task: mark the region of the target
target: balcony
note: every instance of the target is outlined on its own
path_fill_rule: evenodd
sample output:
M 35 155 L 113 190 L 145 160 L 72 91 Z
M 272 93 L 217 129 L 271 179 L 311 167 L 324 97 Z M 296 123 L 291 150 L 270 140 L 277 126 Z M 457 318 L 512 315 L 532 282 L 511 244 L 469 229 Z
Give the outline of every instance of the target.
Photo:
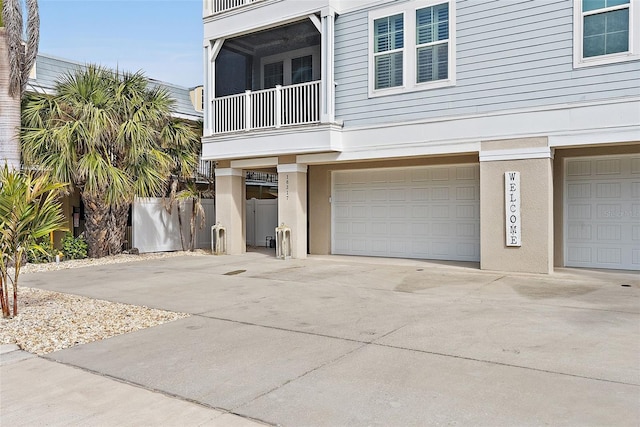
M 204 0 L 204 16 L 213 15 L 240 8 L 244 6 L 259 2 L 265 0 Z
M 212 131 L 213 135 L 228 133 L 261 129 L 278 128 L 289 126 L 320 123 L 320 80 L 305 83 L 287 86 L 277 86 L 272 89 L 253 91 L 248 90 L 244 93 L 214 99 L 211 106 L 213 118 Z
M 293 20 L 233 36 L 209 40 L 205 50 L 208 59 L 205 63 L 205 97 L 203 157 L 217 160 L 336 151 L 341 151 L 340 124 L 335 121 L 333 65 L 333 30 L 334 16 L 330 14 L 323 16 L 307 12 Z M 265 5 L 290 4 L 286 2 L 265 1 Z

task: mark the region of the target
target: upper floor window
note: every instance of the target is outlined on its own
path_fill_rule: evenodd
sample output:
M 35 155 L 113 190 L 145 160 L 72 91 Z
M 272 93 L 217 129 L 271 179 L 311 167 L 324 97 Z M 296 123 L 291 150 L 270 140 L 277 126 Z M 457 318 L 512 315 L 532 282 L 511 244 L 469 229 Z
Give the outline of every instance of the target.
M 370 30 L 369 39 L 370 64 L 369 69 L 369 96 L 376 96 L 455 85 L 455 48 L 454 44 L 455 24 L 455 1 L 445 2 L 438 0 L 420 0 L 374 11 L 369 13 Z
M 448 5 L 446 3 L 431 7 L 420 9 L 416 11 L 417 79 L 417 83 L 444 79 L 448 79 L 448 54 L 449 24 Z
M 319 45 L 315 45 L 299 49 L 283 52 L 273 55 L 265 56 L 260 58 L 261 79 L 262 89 L 268 89 L 273 88 L 277 85 L 287 86 L 315 81 L 320 79 L 320 64 L 321 58 Z
M 279 61 L 273 63 L 265 64 L 263 74 L 263 87 L 266 89 L 275 87 L 277 85 L 283 85 L 283 78 L 284 74 L 283 69 L 283 61 Z
M 302 57 L 292 58 L 291 63 L 291 84 L 298 84 L 312 81 L 313 77 L 313 55 L 307 55 Z
M 574 0 L 574 66 L 578 67 L 592 65 L 620 62 L 638 58 L 640 40 L 638 38 L 640 32 L 637 28 L 640 23 L 637 1 L 625 0 Z
M 403 82 L 404 35 L 404 17 L 402 13 L 394 16 L 385 17 L 374 20 L 374 57 L 375 89 L 387 88 L 398 86 L 402 86 Z

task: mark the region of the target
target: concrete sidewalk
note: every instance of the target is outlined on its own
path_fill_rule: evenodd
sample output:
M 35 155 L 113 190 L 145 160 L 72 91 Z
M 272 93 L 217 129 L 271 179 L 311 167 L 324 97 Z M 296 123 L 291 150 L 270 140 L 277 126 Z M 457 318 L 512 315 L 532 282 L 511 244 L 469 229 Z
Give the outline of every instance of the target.
M 70 366 L 50 361 L 19 350 L 14 346 L 3 345 L 0 351 L 0 425 L 13 426 L 150 426 L 172 425 L 248 427 L 265 425 L 251 420 L 146 389 Z
M 16 362 L 2 369 L 2 419 L 5 423 L 5 382 L 16 388 L 23 377 L 54 378 L 44 389 L 23 382 L 24 396 L 11 402 L 13 411 L 29 412 L 52 400 L 45 394 L 57 389 L 61 395 L 75 395 L 77 388 L 73 375 L 96 377 L 118 389 L 123 387 L 206 411 L 219 410 L 207 417 L 149 419 L 153 425 L 225 425 L 255 421 L 284 426 L 455 425 L 640 425 L 640 281 L 637 274 L 567 269 L 548 276 L 479 271 L 469 264 L 342 257 L 312 257 L 306 260 L 279 261 L 258 252 L 240 256 L 179 257 L 155 261 L 24 275 L 23 285 L 193 314 L 190 318 L 53 353 L 46 357 Z M 99 416 L 101 406 L 83 406 L 76 400 L 61 409 L 70 416 Z M 133 398 L 121 398 L 118 390 L 110 404 L 123 401 L 121 413 L 136 412 Z M 246 418 L 230 419 L 232 413 Z

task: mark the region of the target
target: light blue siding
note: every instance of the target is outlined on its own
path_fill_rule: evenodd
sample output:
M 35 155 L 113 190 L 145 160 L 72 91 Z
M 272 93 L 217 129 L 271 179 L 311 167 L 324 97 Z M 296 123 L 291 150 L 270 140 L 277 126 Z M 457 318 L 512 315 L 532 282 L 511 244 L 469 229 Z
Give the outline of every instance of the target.
M 456 86 L 368 98 L 368 9 L 340 15 L 336 23 L 336 115 L 345 122 L 345 127 L 481 113 L 585 101 L 594 101 L 640 95 L 640 61 L 634 61 L 576 69 L 573 68 L 573 2 L 569 0 L 458 0 L 456 4 Z

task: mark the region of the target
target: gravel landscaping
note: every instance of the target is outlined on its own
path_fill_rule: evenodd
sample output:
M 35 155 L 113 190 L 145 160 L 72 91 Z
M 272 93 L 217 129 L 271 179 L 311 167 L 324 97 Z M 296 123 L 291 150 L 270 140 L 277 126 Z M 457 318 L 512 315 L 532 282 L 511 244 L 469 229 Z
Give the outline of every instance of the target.
M 12 319 L 0 319 L 0 344 L 16 344 L 23 350 L 40 355 L 82 344 L 100 340 L 169 322 L 190 316 L 184 313 L 177 313 L 143 307 L 105 301 L 31 288 L 18 287 L 19 315 Z M 132 262 L 183 255 L 204 256 L 204 251 L 191 252 L 179 252 L 133 255 L 120 255 L 96 259 L 74 260 L 43 264 L 26 264 L 21 271 L 21 275 L 37 272 L 128 262 Z

